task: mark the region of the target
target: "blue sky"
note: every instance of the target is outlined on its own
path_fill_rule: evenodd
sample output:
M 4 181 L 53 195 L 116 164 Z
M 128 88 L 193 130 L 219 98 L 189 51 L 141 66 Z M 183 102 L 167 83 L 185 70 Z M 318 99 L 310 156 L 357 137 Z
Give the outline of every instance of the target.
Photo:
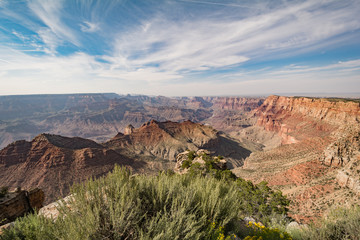
M 360 0 L 314 0 L 304 1 L 268 0 L 141 0 L 32 0 L 0 0 L 0 95 L 51 93 L 107 92 L 172 96 L 211 95 L 243 95 L 302 92 L 313 93 L 360 92 Z

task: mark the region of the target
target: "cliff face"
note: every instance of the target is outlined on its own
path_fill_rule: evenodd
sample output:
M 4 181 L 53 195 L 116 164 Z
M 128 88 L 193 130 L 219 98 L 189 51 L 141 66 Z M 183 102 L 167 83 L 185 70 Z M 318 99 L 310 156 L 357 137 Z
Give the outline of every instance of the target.
M 263 103 L 264 99 L 260 98 L 255 98 L 235 97 L 204 97 L 203 99 L 211 103 L 212 103 L 212 109 L 234 110 L 242 111 L 244 112 L 248 112 L 259 107 Z
M 293 97 L 269 96 L 264 102 L 256 111 L 259 117 L 258 125 L 266 126 L 269 130 L 278 128 L 277 118 L 282 118 L 288 115 L 296 115 L 304 117 L 312 118 L 315 120 L 338 126 L 343 124 L 358 123 L 360 122 L 360 103 L 348 101 L 349 102 L 339 101 L 332 102 L 332 101 L 325 99 L 316 99 L 301 97 Z M 276 124 L 271 124 L 272 120 L 275 120 Z
M 294 143 L 305 138 L 320 136 L 325 136 L 341 125 L 352 124 L 358 124 L 360 121 L 360 107 L 359 103 L 353 102 L 346 102 L 338 101 L 334 102 L 324 99 L 315 99 L 300 97 L 291 97 L 269 96 L 259 108 L 254 111 L 258 118 L 256 125 L 264 127 L 268 131 L 273 131 L 278 132 L 283 139 L 283 144 Z

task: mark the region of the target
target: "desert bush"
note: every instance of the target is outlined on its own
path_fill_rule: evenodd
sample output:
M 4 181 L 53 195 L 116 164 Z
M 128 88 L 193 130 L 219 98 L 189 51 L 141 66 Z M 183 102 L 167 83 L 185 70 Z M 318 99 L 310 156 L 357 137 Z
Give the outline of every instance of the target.
M 259 220 L 263 223 L 266 224 L 270 223 L 272 218 L 276 215 L 283 215 L 287 213 L 290 202 L 286 197 L 282 195 L 281 191 L 275 191 L 268 187 L 266 182 L 262 182 L 257 185 L 253 184 L 251 181 L 247 181 L 239 177 L 236 181 L 239 189 L 241 189 L 239 192 L 239 204 L 242 211 L 246 216 L 252 216 Z
M 189 168 L 189 170 L 188 174 L 191 176 L 197 176 L 197 175 L 214 177 L 215 178 L 220 180 L 221 179 L 225 180 L 230 181 L 236 180 L 237 177 L 231 171 L 227 169 L 227 170 L 218 169 L 216 165 L 216 161 L 218 161 L 217 159 L 213 158 L 212 158 L 207 155 L 209 157 L 205 157 L 205 164 L 195 163 L 191 164 L 188 168 Z M 187 164 L 184 166 L 188 166 Z
M 252 204 L 243 198 L 248 198 L 244 191 L 249 193 L 250 189 L 242 189 L 242 185 L 237 181 L 222 178 L 218 179 L 209 175 L 174 174 L 160 173 L 156 176 L 150 176 L 140 175 L 132 176 L 131 172 L 124 168 L 116 167 L 113 172 L 104 177 L 73 186 L 71 190 L 73 198 L 68 204 L 72 207 L 62 207 L 58 219 L 54 222 L 41 216 L 29 215 L 16 221 L 14 228 L 7 230 L 0 236 L 1 240 L 16 239 L 137 239 L 143 240 L 152 239 L 234 239 L 234 234 L 245 237 L 241 218 L 248 214 L 244 210 L 244 203 Z M 257 192 L 249 194 L 266 196 L 269 202 L 264 200 L 266 205 L 272 206 L 272 191 L 263 186 L 252 185 L 252 191 Z M 254 206 L 258 213 L 265 215 L 260 208 Z M 216 222 L 216 228 L 210 227 Z
M 328 215 L 320 220 L 318 223 L 312 224 L 307 227 L 303 227 L 298 229 L 294 229 L 291 233 L 294 239 L 301 239 L 308 240 L 312 239 L 327 240 L 360 240 L 360 206 L 354 206 L 349 208 L 338 208 L 332 209 Z
M 197 156 L 196 155 L 195 151 L 189 151 L 187 155 L 189 161 L 190 159 L 190 161 L 195 160 L 193 159 Z
M 279 228 L 270 228 L 256 222 L 253 222 L 249 221 L 247 228 L 248 226 L 249 235 L 244 238 L 244 240 L 277 240 L 281 239 L 288 240 L 292 240 L 291 236 L 286 232 L 278 229 Z
M 0 239 L 206 239 L 209 234 L 209 222 L 217 222 L 226 228 L 233 228 L 238 218 L 239 210 L 237 203 L 237 193 L 235 184 L 230 185 L 213 178 L 205 178 L 200 176 L 192 177 L 185 175 L 174 175 L 160 174 L 156 176 L 131 176 L 130 172 L 123 168 L 116 167 L 113 172 L 106 177 L 95 180 L 91 180 L 84 184 L 74 186 L 71 191 L 75 198 L 70 202 L 71 208 L 62 208 L 60 218 L 55 222 L 34 215 L 30 215 L 18 220 L 13 228 L 1 235 Z
M 192 165 L 192 161 L 190 160 L 184 160 L 182 163 L 181 167 L 184 169 L 188 168 Z

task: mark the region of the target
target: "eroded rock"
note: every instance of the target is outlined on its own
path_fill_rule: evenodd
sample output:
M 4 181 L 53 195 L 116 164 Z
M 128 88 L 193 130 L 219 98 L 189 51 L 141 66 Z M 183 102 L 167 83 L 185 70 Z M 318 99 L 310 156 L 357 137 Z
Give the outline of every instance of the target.
M 36 209 L 40 209 L 43 205 L 45 199 L 44 192 L 39 188 L 28 191 L 22 190 L 15 192 L 9 192 L 4 198 L 0 199 L 0 224 L 5 224 L 13 221 L 17 218 L 23 216 L 27 213 L 32 212 Z

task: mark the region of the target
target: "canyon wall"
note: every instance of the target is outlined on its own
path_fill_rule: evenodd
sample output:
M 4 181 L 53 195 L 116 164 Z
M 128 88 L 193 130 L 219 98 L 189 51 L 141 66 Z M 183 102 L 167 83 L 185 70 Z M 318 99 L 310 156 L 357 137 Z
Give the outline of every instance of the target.
M 212 109 L 234 110 L 248 112 L 259 107 L 263 103 L 264 99 L 262 98 L 241 97 L 203 97 L 203 99 L 212 104 Z
M 256 125 L 264 127 L 268 131 L 274 131 L 279 133 L 283 140 L 283 144 L 295 143 L 306 138 L 317 136 L 324 136 L 343 125 L 354 124 L 359 124 L 360 120 L 360 103 L 348 101 L 320 99 L 315 98 L 295 97 L 269 96 L 261 106 L 254 111 L 254 113 L 258 118 Z
M 272 120 L 274 120 L 278 117 L 284 116 L 285 114 L 300 115 L 304 117 L 308 117 L 334 125 L 339 125 L 343 124 L 356 123 L 360 123 L 360 103 L 358 102 L 336 100 L 332 101 L 327 99 L 298 97 L 269 96 L 264 102 L 256 111 L 256 112 L 259 117 L 258 124 L 266 127 L 271 131 Z M 274 129 L 278 128 L 280 126 L 275 124 Z

